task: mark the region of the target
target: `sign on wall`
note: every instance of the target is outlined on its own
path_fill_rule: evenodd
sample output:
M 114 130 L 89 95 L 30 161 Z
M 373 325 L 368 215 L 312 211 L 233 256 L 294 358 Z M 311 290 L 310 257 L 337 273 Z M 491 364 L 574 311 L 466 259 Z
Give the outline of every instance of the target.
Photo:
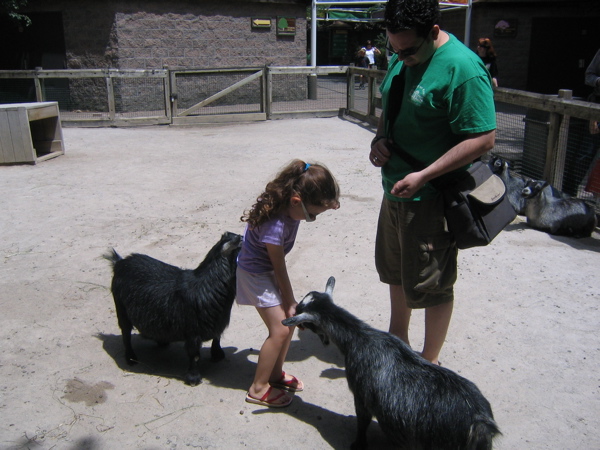
M 271 18 L 259 17 L 254 17 L 252 18 L 251 19 L 251 27 L 254 28 L 271 28 Z
M 277 17 L 277 35 L 296 35 L 296 18 L 284 17 Z
M 515 37 L 517 33 L 517 19 L 500 19 L 496 21 L 494 29 L 494 37 Z

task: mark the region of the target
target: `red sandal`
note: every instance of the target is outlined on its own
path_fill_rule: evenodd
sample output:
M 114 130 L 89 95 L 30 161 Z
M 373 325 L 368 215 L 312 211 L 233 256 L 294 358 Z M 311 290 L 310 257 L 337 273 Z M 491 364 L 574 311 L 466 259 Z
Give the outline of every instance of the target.
M 270 385 L 273 387 L 284 390 L 290 392 L 299 392 L 303 391 L 303 383 L 294 376 L 290 375 L 292 378 L 286 382 L 285 379 L 286 374 L 283 370 L 280 380 L 276 382 L 270 382 Z
M 286 393 L 282 391 L 280 394 L 269 400 L 269 396 L 274 388 L 271 385 L 267 390 L 265 394 L 259 399 L 255 397 L 251 396 L 248 391 L 245 401 L 249 403 L 275 408 L 281 408 L 286 407 L 290 405 L 294 397 L 290 397 L 288 402 L 281 403 L 274 403 L 282 397 L 286 395 Z

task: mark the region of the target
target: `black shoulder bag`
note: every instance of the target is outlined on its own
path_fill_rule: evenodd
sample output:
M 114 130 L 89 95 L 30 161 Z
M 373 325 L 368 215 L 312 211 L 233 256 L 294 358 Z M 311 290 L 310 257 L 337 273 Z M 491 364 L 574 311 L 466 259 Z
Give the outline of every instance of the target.
M 488 245 L 508 224 L 514 220 L 517 214 L 509 202 L 504 183 L 497 175 L 493 174 L 487 165 L 477 159 L 468 170 L 455 175 L 447 174 L 429 181 L 443 195 L 446 220 L 449 232 L 453 234 L 458 249 L 463 249 Z M 388 135 L 396 118 L 399 114 L 405 86 L 404 65 L 398 74 L 392 80 L 389 92 L 387 112 L 386 116 Z M 425 164 L 394 144 L 391 149 L 415 170 L 419 171 L 425 168 Z

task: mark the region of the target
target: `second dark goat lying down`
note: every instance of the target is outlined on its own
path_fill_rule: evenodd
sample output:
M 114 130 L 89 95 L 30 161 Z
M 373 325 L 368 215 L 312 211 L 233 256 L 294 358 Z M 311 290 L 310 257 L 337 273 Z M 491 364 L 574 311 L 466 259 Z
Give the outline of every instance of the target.
M 122 259 L 114 250 L 104 257 L 112 262 L 114 274 L 111 286 L 125 350 L 125 357 L 128 364 L 134 364 L 138 361 L 131 344 L 131 334 L 133 326 L 145 337 L 163 344 L 183 340 L 189 359 L 189 368 L 184 381 L 192 387 L 201 383 L 199 365 L 202 342 L 212 339 L 211 354 L 213 361 L 221 360 L 225 356 L 220 344 L 220 337 L 229 323 L 232 305 L 236 294 L 236 279 L 237 257 L 241 247 L 242 236 L 227 231 L 208 253 L 202 263 L 194 270 L 181 269 L 142 254 L 134 254 Z
M 397 337 L 371 327 L 332 302 L 332 293 L 335 280 L 332 276 L 327 283 L 326 292 L 310 292 L 297 307 L 295 316 L 284 320 L 283 325 L 305 327 L 316 333 L 326 346 L 330 340 L 344 353 L 348 386 L 353 393 L 357 418 L 357 436 L 351 448 L 362 449 L 367 447 L 366 431 L 374 415 L 381 428 L 393 443 L 403 449 L 482 449 L 492 449 L 492 438 L 500 432 L 494 420 L 490 404 L 472 382 L 445 368 L 432 364 L 421 357 Z
M 583 200 L 561 194 L 557 196 L 557 190 L 547 182 L 542 180 L 529 180 L 522 191 L 522 195 L 525 200 L 525 214 L 527 218 L 527 224 L 533 228 L 555 235 L 561 235 L 579 238 L 591 236 L 596 224 L 596 215 L 594 209 L 588 205 Z

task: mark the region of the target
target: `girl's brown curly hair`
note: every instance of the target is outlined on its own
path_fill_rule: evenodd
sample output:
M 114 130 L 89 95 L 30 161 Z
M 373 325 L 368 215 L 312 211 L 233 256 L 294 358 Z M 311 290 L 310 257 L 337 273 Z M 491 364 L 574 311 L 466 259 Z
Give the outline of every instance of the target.
M 339 187 L 334 177 L 323 164 L 309 164 L 297 159 L 292 161 L 278 173 L 275 179 L 269 182 L 264 191 L 258 198 L 250 210 L 246 210 L 241 218 L 242 222 L 246 222 L 252 227 L 257 227 L 279 214 L 290 206 L 291 196 L 298 195 L 306 205 L 322 206 L 335 209 L 339 207 Z

